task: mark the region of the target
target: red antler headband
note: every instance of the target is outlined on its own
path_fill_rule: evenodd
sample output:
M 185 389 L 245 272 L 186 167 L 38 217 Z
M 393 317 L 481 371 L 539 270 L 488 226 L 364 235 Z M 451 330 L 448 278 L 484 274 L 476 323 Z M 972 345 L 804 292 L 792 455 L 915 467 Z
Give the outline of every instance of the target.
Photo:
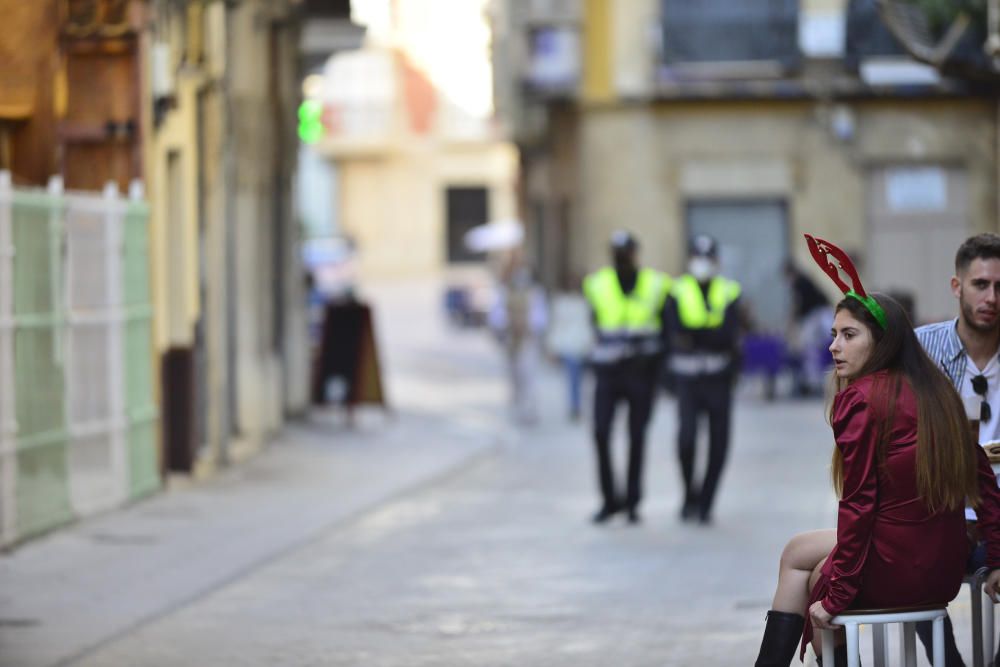
M 827 241 L 805 234 L 812 257 L 820 267 L 834 282 L 846 296 L 854 298 L 863 304 L 883 329 L 888 325 L 884 309 L 874 298 L 867 294 L 854 266 L 847 254 L 835 245 Z M 846 272 L 853 284 L 853 290 L 841 279 L 838 268 Z M 832 254 L 834 262 L 829 259 Z

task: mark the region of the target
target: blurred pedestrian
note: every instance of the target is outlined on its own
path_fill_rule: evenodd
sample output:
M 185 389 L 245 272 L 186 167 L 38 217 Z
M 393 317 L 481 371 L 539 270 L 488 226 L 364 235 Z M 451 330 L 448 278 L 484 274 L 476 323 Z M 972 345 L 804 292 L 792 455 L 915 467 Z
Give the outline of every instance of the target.
M 581 417 L 582 391 L 582 382 L 587 358 L 594 344 L 594 334 L 590 316 L 590 309 L 579 288 L 580 281 L 572 280 L 551 298 L 550 324 L 547 332 L 546 345 L 549 353 L 557 357 L 564 370 L 567 384 L 568 412 L 570 421 L 576 421 Z
M 787 260 L 784 267 L 784 273 L 791 291 L 791 315 L 787 340 L 795 361 L 794 394 L 801 396 L 822 395 L 826 362 L 829 358 L 826 347 L 833 318 L 833 312 L 829 299 L 805 273 L 797 268 L 791 260 Z
M 684 485 L 681 513 L 683 521 L 697 520 L 704 524 L 710 523 L 713 504 L 729 447 L 732 388 L 737 377 L 740 361 L 739 346 L 743 320 L 740 308 L 741 287 L 739 283 L 719 275 L 718 244 L 714 238 L 699 234 L 690 239 L 688 271 L 673 282 L 665 318 L 670 347 L 669 366 L 678 399 L 679 428 L 678 437 L 678 454 Z M 706 471 L 700 483 L 695 478 L 694 467 L 699 416 L 707 415 L 709 432 L 709 451 Z
M 317 350 L 321 340 L 327 299 L 318 286 L 313 271 L 307 270 L 305 274 L 305 288 L 307 321 L 309 338 L 313 352 Z
M 920 327 L 915 334 L 935 365 L 943 370 L 966 403 L 974 406 L 978 424 L 978 443 L 983 446 L 1000 441 L 1000 234 L 984 233 L 969 238 L 958 248 L 955 259 L 955 274 L 951 279 L 951 288 L 958 301 L 959 313 L 957 318 Z M 956 646 L 950 616 L 945 621 L 945 667 L 964 667 L 964 662 Z M 966 573 L 974 573 L 985 564 L 985 548 L 980 543 L 972 552 L 966 565 Z M 932 628 L 928 623 L 917 623 L 917 632 L 930 656 Z M 972 508 L 965 508 L 969 535 L 974 537 L 978 535 L 977 514 Z M 1000 665 L 1000 648 L 991 664 Z M 993 464 L 994 471 L 1000 471 L 1000 466 Z
M 596 377 L 594 407 L 594 434 L 602 505 L 592 518 L 595 523 L 604 523 L 618 512 L 624 510 L 630 523 L 638 523 L 646 432 L 651 413 L 662 360 L 663 341 L 662 312 L 670 279 L 659 271 L 638 267 L 638 239 L 624 230 L 612 234 L 610 245 L 612 264 L 589 275 L 584 281 L 583 290 L 591 309 L 597 342 L 590 354 Z M 617 493 L 611 455 L 611 431 L 617 404 L 622 401 L 628 403 L 629 455 L 625 498 L 621 498 Z
M 840 498 L 836 530 L 821 530 L 795 535 L 782 552 L 777 587 L 756 663 L 756 667 L 787 667 L 800 646 L 800 658 L 815 629 L 833 629 L 831 618 L 848 609 L 948 604 L 961 588 L 967 552 L 963 508 L 967 498 L 982 508 L 983 528 L 989 539 L 989 565 L 1000 566 L 1000 496 L 983 450 L 974 446 L 961 402 L 948 379 L 923 350 L 901 306 L 886 295 L 867 295 L 847 255 L 830 243 L 807 236 L 816 259 L 844 291 L 845 298 L 837 304 L 830 350 L 835 363 L 834 380 L 836 391 L 829 416 L 836 444 L 832 466 L 832 480 Z M 853 280 L 851 289 L 839 279 L 838 269 L 826 259 L 829 253 Z M 1000 584 L 1000 571 L 993 571 L 985 586 L 994 598 Z M 835 666 L 846 665 L 846 653 L 842 643 L 835 649 Z
M 538 420 L 537 401 L 535 394 L 535 375 L 540 362 L 541 346 L 548 319 L 547 304 L 544 290 L 536 281 L 531 269 L 524 260 L 519 246 L 510 252 L 502 269 L 493 304 L 488 315 L 488 324 L 502 345 L 507 369 L 510 391 L 510 402 L 514 418 L 518 423 L 526 425 L 533 424 Z

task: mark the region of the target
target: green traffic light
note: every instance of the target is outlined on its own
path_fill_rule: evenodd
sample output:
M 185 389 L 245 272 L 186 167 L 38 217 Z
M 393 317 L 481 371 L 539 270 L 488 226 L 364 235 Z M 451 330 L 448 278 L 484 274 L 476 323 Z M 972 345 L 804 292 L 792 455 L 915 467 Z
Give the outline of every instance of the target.
M 298 110 L 299 123 L 298 128 L 298 136 L 304 143 L 311 144 L 316 142 L 323 138 L 325 131 L 322 121 L 323 106 L 322 103 L 316 100 L 305 100 L 301 104 Z

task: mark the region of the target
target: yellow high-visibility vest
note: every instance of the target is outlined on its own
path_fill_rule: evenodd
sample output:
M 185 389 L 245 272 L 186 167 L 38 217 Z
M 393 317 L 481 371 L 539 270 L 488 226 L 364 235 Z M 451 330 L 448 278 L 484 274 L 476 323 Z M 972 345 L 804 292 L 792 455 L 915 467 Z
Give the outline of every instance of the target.
M 707 303 L 703 292 L 697 280 L 688 273 L 677 279 L 673 284 L 671 293 L 677 303 L 679 320 L 686 329 L 706 329 L 719 328 L 723 323 L 726 308 L 740 296 L 741 288 L 740 283 L 718 276 L 712 279 L 709 285 Z
M 583 291 L 594 311 L 598 329 L 601 334 L 646 334 L 659 332 L 662 326 L 660 314 L 670 287 L 670 277 L 652 269 L 647 268 L 639 269 L 634 289 L 628 294 L 623 293 L 616 271 L 611 267 L 606 267 L 587 277 L 584 282 Z

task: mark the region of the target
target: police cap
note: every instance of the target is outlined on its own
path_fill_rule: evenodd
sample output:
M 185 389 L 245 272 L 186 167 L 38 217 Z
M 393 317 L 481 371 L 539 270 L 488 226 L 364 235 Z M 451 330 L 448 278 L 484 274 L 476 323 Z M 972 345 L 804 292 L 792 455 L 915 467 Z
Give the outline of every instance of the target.
M 634 250 L 638 248 L 638 239 L 632 234 L 625 230 L 617 230 L 610 236 L 610 246 L 613 251 L 626 250 Z
M 716 259 L 718 254 L 718 243 L 714 238 L 705 234 L 697 234 L 691 238 L 689 250 L 690 256 L 695 257 L 706 257 L 712 259 Z

